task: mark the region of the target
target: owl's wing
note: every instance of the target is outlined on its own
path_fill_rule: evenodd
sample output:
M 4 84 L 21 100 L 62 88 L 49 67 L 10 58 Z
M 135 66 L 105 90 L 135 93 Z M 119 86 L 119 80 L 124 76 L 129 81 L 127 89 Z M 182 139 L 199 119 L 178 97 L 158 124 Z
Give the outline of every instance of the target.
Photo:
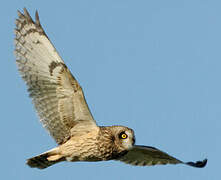
M 15 55 L 19 71 L 27 85 L 30 96 L 32 99 L 41 121 L 48 131 L 58 144 L 64 143 L 73 133 L 77 131 L 76 129 L 85 130 L 98 127 L 91 114 L 83 94 L 83 92 L 78 82 L 73 76 L 61 58 L 45 33 L 40 23 L 38 14 L 36 10 L 35 23 L 32 19 L 26 9 L 24 9 L 24 14 L 18 11 L 18 19 L 16 19 L 15 38 Z
M 201 168 L 205 166 L 207 162 L 207 159 L 203 160 L 204 161 L 191 162 L 187 162 L 185 163 L 171 156 L 166 153 L 159 150 L 153 147 L 145 146 L 141 146 L 135 145 L 132 149 L 128 151 L 128 153 L 119 159 L 121 161 L 125 163 L 137 166 L 147 166 L 158 165 L 163 164 L 161 165 L 170 164 L 186 164 L 194 167 L 198 167 Z

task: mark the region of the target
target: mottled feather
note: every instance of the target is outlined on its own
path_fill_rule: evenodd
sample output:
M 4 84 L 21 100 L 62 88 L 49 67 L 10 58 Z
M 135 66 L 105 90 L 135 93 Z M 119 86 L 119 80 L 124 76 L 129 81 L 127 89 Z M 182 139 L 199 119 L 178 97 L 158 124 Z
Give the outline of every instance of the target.
M 76 127 L 84 127 L 87 131 L 96 126 L 84 97 L 83 92 L 79 84 L 72 75 L 67 67 L 46 35 L 40 23 L 39 17 L 37 11 L 35 22 L 32 19 L 26 9 L 24 9 L 24 14 L 18 11 L 18 19 L 16 19 L 15 40 L 15 52 L 18 68 L 28 87 L 28 90 L 32 99 L 41 121 L 48 131 L 58 144 L 62 144 L 72 136 L 72 132 L 76 132 Z

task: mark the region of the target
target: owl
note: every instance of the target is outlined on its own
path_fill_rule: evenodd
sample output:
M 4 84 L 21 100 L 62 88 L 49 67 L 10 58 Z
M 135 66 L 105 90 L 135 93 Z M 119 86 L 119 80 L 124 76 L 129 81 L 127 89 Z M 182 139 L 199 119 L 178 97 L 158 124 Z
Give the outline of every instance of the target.
M 184 162 L 156 148 L 148 146 L 135 145 L 135 137 L 133 129 L 123 126 L 108 126 L 102 127 L 97 125 L 89 109 L 84 96 L 81 86 L 72 74 L 58 53 L 46 34 L 40 23 L 38 12 L 36 11 L 35 22 L 24 7 L 24 13 L 18 12 L 18 17 L 15 22 L 16 26 L 15 31 L 15 53 L 18 69 L 23 79 L 27 85 L 29 94 L 40 118 L 41 122 L 58 144 L 58 146 L 41 154 L 27 160 L 27 164 L 31 167 L 42 169 L 46 168 L 54 164 L 64 161 L 76 162 L 77 161 L 103 161 L 114 160 L 137 166 L 148 166 L 162 164 L 184 164 L 195 167 L 203 167 L 207 164 L 207 159 L 195 162 Z

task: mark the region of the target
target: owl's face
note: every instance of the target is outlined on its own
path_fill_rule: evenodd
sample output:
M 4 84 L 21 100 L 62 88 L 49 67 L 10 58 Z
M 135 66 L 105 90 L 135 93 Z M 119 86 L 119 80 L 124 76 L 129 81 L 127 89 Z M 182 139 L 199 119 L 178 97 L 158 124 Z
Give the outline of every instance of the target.
M 131 129 L 127 127 L 121 126 L 112 126 L 112 130 L 114 138 L 114 141 L 117 146 L 122 150 L 128 150 L 132 148 L 135 142 L 135 140 L 134 131 Z

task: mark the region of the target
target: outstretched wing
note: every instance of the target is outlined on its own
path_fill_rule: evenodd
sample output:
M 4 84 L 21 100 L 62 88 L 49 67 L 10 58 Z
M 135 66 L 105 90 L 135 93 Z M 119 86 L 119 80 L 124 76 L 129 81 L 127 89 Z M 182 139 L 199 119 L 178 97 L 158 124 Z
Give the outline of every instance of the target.
M 199 161 L 195 163 L 193 162 L 189 162 L 185 163 L 171 156 L 166 153 L 159 150 L 153 147 L 145 146 L 138 146 L 136 145 L 125 155 L 119 159 L 121 161 L 128 164 L 139 166 L 147 166 L 158 165 L 163 164 L 161 165 L 170 164 L 186 164 L 195 167 L 200 167 L 200 168 L 205 166 L 207 162 L 207 159 L 203 160 L 204 161 Z
M 77 81 L 72 75 L 57 52 L 45 33 L 40 23 L 38 14 L 36 10 L 35 23 L 32 19 L 26 9 L 24 9 L 24 14 L 18 11 L 18 19 L 16 19 L 15 38 L 15 52 L 16 60 L 20 74 L 28 86 L 28 90 L 32 99 L 41 121 L 46 128 L 50 133 L 51 136 L 55 139 L 58 144 L 64 143 L 72 134 L 78 130 L 75 129 L 86 130 L 97 127 L 85 100 L 82 89 Z

